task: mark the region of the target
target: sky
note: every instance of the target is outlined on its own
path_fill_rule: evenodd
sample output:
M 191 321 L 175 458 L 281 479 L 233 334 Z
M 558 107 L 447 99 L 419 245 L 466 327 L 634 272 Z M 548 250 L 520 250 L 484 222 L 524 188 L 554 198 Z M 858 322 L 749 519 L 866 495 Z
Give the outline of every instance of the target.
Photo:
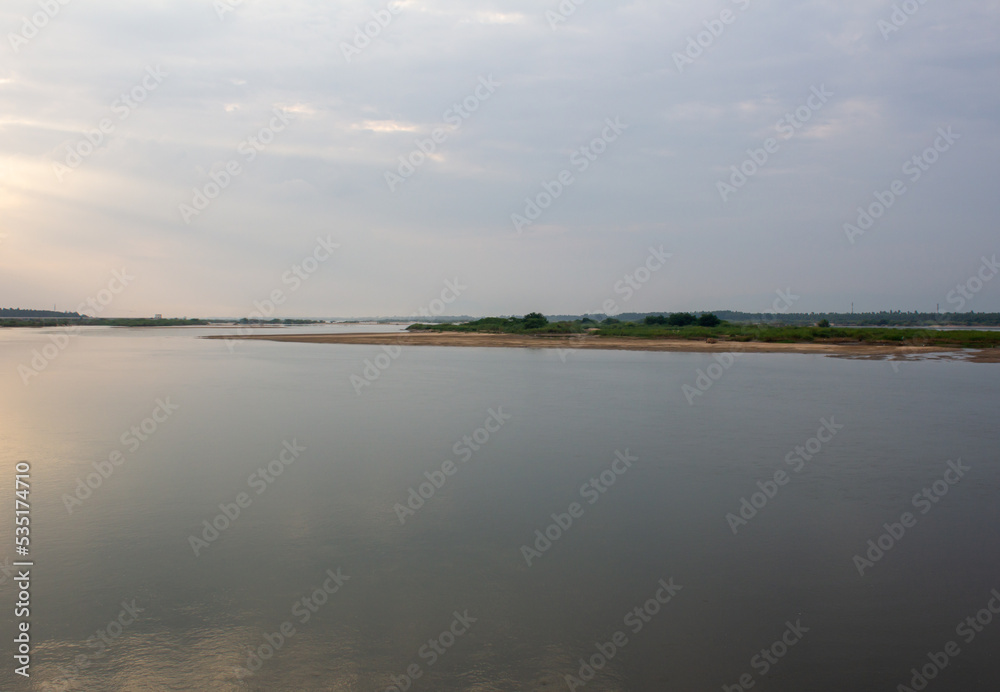
M 730 309 L 750 311 L 953 310 L 1000 311 L 997 169 L 1000 158 L 1000 3 L 996 0 L 748 0 L 607 2 L 602 0 L 329 2 L 298 0 L 5 0 L 0 13 L 0 307 L 79 309 L 92 315 L 238 317 L 257 311 L 277 317 L 606 313 Z

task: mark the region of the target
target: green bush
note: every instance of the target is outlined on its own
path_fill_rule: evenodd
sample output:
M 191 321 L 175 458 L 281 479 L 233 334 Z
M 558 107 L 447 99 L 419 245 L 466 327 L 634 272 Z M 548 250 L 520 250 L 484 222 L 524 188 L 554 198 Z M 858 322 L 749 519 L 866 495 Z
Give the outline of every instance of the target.
M 537 329 L 543 327 L 549 323 L 546 317 L 540 313 L 536 312 L 532 312 L 524 316 L 523 320 L 524 328 L 529 329 Z
M 697 322 L 697 318 L 691 313 L 672 313 L 667 320 L 667 324 L 674 326 L 685 326 L 694 324 Z

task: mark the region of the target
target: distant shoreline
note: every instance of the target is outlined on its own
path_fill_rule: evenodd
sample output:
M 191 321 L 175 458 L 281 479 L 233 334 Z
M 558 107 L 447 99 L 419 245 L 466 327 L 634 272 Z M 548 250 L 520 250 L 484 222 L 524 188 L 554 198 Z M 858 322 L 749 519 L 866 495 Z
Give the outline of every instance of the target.
M 933 360 L 959 360 L 982 363 L 1000 363 L 1000 349 L 970 349 L 936 346 L 902 346 L 894 344 L 848 343 L 791 343 L 688 340 L 682 339 L 626 337 L 602 337 L 590 335 L 550 336 L 456 332 L 404 332 L 398 333 L 299 334 L 235 335 L 216 335 L 201 337 L 208 339 L 239 339 L 331 344 L 466 347 L 530 348 L 680 352 L 792 353 L 822 355 L 858 359 Z

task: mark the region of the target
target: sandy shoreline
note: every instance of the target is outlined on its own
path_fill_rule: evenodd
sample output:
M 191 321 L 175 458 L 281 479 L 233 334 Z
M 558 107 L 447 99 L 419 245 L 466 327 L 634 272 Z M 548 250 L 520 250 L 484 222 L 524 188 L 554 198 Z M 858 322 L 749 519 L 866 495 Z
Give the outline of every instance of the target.
M 539 348 L 684 352 L 713 352 L 784 353 L 812 354 L 861 359 L 885 359 L 902 360 L 929 359 L 992 363 L 1000 363 L 1000 349 L 975 350 L 934 346 L 901 346 L 890 344 L 834 343 L 775 343 L 719 341 L 714 342 L 673 339 L 650 339 L 631 337 L 602 337 L 583 335 L 561 336 L 529 336 L 506 334 L 405 332 L 399 333 L 295 334 L 239 335 L 216 335 L 204 337 L 210 339 L 239 339 L 334 344 L 521 348 Z

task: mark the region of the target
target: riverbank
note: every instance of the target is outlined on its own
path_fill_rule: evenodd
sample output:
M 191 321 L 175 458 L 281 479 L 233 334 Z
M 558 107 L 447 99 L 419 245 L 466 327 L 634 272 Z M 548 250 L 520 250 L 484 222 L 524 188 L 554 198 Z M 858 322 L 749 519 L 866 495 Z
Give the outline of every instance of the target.
M 889 359 L 898 360 L 931 359 L 958 360 L 985 363 L 1000 363 L 1000 349 L 973 349 L 869 343 L 801 343 L 749 342 L 627 337 L 602 337 L 591 335 L 549 336 L 456 332 L 406 333 L 289 334 L 248 335 L 244 336 L 218 335 L 203 337 L 210 339 L 239 339 L 336 344 L 422 346 L 620 350 L 685 352 L 799 353 L 861 359 Z

